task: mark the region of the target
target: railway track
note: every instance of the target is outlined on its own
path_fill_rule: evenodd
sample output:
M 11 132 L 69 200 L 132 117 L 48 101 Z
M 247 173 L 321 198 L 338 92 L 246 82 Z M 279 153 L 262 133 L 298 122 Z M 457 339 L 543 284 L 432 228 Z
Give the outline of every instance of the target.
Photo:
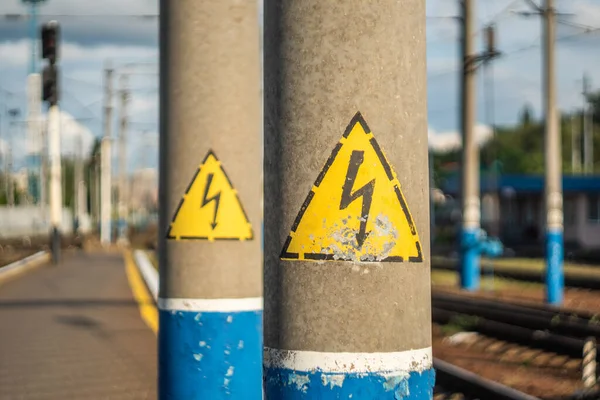
M 540 272 L 535 272 L 523 270 L 494 269 L 494 276 L 496 277 L 510 279 L 521 281 L 540 283 L 544 283 L 544 273 Z M 589 276 L 573 275 L 567 273 L 565 276 L 565 286 L 569 287 L 596 290 L 600 290 L 600 277 L 594 276 Z M 458 272 L 458 265 L 453 262 L 434 262 L 431 267 L 435 270 L 444 270 Z M 482 270 L 482 277 L 487 273 Z
M 600 338 L 600 321 L 597 316 L 590 313 L 572 311 L 545 306 L 530 306 L 484 299 L 477 299 L 446 293 L 433 292 L 432 297 L 432 313 L 433 321 L 441 325 L 457 323 L 466 331 L 475 331 L 484 336 L 474 339 L 476 343 L 485 345 L 483 351 L 491 351 L 504 355 L 508 350 L 517 352 L 518 358 L 537 365 L 551 365 L 558 361 L 561 367 L 573 371 L 581 371 L 584 346 L 588 337 Z M 600 399 L 600 392 L 586 392 L 559 399 Z M 445 373 L 442 368 L 441 376 L 438 372 L 438 382 L 444 389 L 451 384 L 446 383 Z M 512 397 L 488 397 L 481 395 L 481 399 L 510 398 Z M 472 398 L 469 393 L 465 393 L 464 399 Z M 450 394 L 455 389 L 450 385 Z M 491 350 L 490 341 L 495 349 Z M 437 397 L 442 399 L 454 397 Z M 595 360 L 600 361 L 598 355 Z
M 469 371 L 465 370 L 447 362 L 434 358 L 433 364 L 436 371 L 436 388 L 434 394 L 434 400 L 455 399 L 459 394 L 463 399 L 478 400 L 540 400 L 537 397 L 531 396 L 496 382 L 489 380 Z
M 446 293 L 433 292 L 432 297 L 432 308 L 452 312 L 480 317 L 488 320 L 537 331 L 541 331 L 573 338 L 584 339 L 588 337 L 600 338 L 600 319 L 598 315 L 578 311 L 561 309 L 547 306 L 532 306 L 485 299 L 477 299 Z
M 595 316 L 579 312 L 560 310 L 549 307 L 533 307 L 490 300 L 466 298 L 462 296 L 443 293 L 432 293 L 432 318 L 435 323 L 446 324 L 462 319 L 463 323 L 467 329 L 478 332 L 486 336 L 553 353 L 579 359 L 583 357 L 583 350 L 586 339 L 591 338 L 600 338 L 600 321 L 595 321 Z

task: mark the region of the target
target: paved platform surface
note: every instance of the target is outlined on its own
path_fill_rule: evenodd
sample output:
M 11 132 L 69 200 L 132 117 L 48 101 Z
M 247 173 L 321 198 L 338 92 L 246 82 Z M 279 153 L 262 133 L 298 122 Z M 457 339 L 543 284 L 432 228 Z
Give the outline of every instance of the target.
M 61 265 L 44 267 L 0 286 L 0 400 L 75 399 L 155 399 L 157 374 L 156 359 L 156 337 L 142 320 L 128 284 L 124 261 L 121 255 L 77 252 L 65 256 Z

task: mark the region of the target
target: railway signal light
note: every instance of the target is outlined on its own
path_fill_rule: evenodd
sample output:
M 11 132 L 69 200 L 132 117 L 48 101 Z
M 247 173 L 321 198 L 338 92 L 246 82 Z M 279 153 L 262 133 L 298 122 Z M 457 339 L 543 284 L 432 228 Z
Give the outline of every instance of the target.
M 42 26 L 41 32 L 42 50 L 42 59 L 48 59 L 49 64 L 44 67 L 42 75 L 42 100 L 48 102 L 50 106 L 57 105 L 59 96 L 58 89 L 58 67 L 56 63 L 58 57 L 59 29 L 59 24 L 55 21 L 50 21 Z
M 52 64 L 45 66 L 42 75 L 42 80 L 43 84 L 42 97 L 43 101 L 47 101 L 50 106 L 58 104 L 58 76 L 57 65 Z
M 59 24 L 55 21 L 51 21 L 46 24 L 42 26 L 41 32 L 42 48 L 42 58 L 49 60 L 51 64 L 55 63 L 58 56 L 59 30 Z

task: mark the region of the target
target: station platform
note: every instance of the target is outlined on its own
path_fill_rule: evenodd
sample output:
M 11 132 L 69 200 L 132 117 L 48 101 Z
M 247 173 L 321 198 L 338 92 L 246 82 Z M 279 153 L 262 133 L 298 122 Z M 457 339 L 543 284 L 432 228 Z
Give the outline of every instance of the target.
M 125 262 L 122 254 L 90 253 L 79 251 L 65 255 L 58 266 L 47 266 L 0 285 L 0 400 L 106 399 L 155 399 L 157 376 L 156 336 L 143 321 L 128 281 Z

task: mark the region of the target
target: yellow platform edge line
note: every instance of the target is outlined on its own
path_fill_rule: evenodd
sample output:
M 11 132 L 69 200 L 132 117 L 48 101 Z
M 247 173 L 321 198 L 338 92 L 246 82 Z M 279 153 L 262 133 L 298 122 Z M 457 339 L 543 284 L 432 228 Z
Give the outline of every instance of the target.
M 130 250 L 124 250 L 123 255 L 125 261 L 126 273 L 131 290 L 135 300 L 137 302 L 140 314 L 146 325 L 157 335 L 158 329 L 158 311 L 154 299 L 150 294 L 133 259 L 132 254 Z

